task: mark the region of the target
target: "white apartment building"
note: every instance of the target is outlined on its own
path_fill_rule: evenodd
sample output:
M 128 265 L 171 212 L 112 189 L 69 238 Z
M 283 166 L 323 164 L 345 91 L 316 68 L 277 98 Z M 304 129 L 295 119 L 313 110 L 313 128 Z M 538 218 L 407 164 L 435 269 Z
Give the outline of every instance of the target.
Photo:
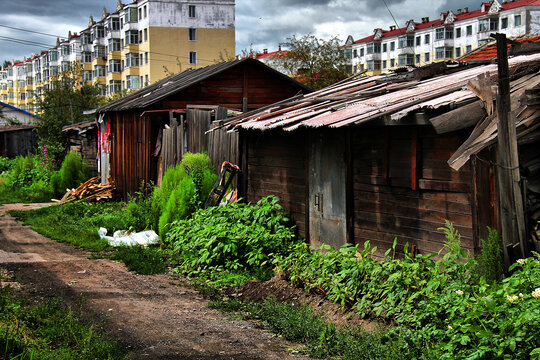
M 500 3 L 496 0 L 482 3 L 479 10 L 471 11 L 467 8 L 441 13 L 440 18 L 432 20 L 426 17 L 419 22 L 408 20 L 403 28 L 397 28 L 391 25 L 389 30 L 375 29 L 372 35 L 355 41 L 350 35 L 343 48 L 350 61 L 352 74 L 366 71 L 366 75 L 374 75 L 387 72 L 398 67 L 411 66 L 422 66 L 430 63 L 458 58 L 484 44 L 492 40 L 489 35 L 496 32 L 504 33 L 509 37 L 513 37 L 528 34 L 534 34 L 540 32 L 540 0 L 522 0 L 504 1 Z
M 69 71 L 74 75 L 78 86 L 87 83 L 99 84 L 102 95 L 112 95 L 120 92 L 140 89 L 169 75 L 191 68 L 203 67 L 213 64 L 223 57 L 235 54 L 235 0 L 136 0 L 126 5 L 119 0 L 115 12 L 109 13 L 104 8 L 100 20 L 96 21 L 91 16 L 87 27 L 78 33 L 69 33 L 66 39 L 58 39 L 55 47 L 30 56 L 21 61 L 14 61 L 8 67 L 0 69 L 0 101 L 30 112 L 38 112 L 36 97 L 41 96 L 45 90 L 55 86 L 56 82 Z

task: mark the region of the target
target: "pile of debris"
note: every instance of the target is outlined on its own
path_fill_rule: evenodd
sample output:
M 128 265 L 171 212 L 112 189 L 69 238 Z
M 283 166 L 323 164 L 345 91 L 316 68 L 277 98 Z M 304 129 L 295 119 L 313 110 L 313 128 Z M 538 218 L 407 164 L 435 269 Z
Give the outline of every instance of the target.
M 107 184 L 100 184 L 100 177 L 94 177 L 81 184 L 78 188 L 74 189 L 68 190 L 61 200 L 55 200 L 60 204 L 83 199 L 86 201 L 97 202 L 105 200 L 112 199 L 114 195 L 115 185 L 110 177 Z

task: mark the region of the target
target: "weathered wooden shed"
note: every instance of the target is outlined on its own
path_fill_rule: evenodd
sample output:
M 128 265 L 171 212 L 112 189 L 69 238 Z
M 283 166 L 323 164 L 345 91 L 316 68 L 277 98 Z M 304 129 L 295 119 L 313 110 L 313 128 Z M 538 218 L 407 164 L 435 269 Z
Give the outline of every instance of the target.
M 299 234 L 315 246 L 323 242 L 337 247 L 346 243 L 362 243 L 368 240 L 382 253 L 398 238 L 400 251 L 407 242 L 416 251 L 427 253 L 440 251 L 446 239 L 437 229 L 445 225 L 445 220 L 452 221 L 461 234 L 462 246 L 474 253 L 480 246 L 479 239 L 487 236 L 486 226 L 498 227 L 496 168 L 495 151 L 488 146 L 496 134 L 474 131 L 475 126 L 487 118 L 492 119 L 492 101 L 483 102 L 472 90 L 478 79 L 485 81 L 496 77 L 497 65 L 461 66 L 439 64 L 432 67 L 401 75 L 379 76 L 351 79 L 304 96 L 299 96 L 229 120 L 222 127 L 239 133 L 244 149 L 241 166 L 246 176 L 240 185 L 241 195 L 252 203 L 267 195 L 277 195 L 298 226 Z M 535 89 L 540 82 L 540 54 L 511 59 L 512 101 L 514 112 L 518 120 L 518 134 L 523 143 L 527 133 L 532 136 L 530 124 L 540 125 L 538 105 L 523 102 L 525 90 Z M 458 149 L 467 143 L 472 145 L 470 154 Z M 535 183 L 540 179 L 538 170 L 529 173 Z M 540 132 L 527 141 L 538 143 Z M 454 156 L 460 159 L 459 164 L 448 161 Z M 534 157 L 532 149 L 527 156 Z M 442 72 L 434 76 L 433 70 Z
M 216 164 L 224 160 L 238 161 L 238 150 L 237 135 L 213 134 L 222 143 L 218 146 L 205 133 L 211 126 L 211 122 L 226 117 L 228 111 L 249 111 L 287 98 L 299 93 L 309 93 L 310 89 L 254 59 L 245 59 L 221 63 L 198 69 L 190 69 L 162 80 L 143 89 L 102 107 L 97 110 L 97 120 L 100 125 L 98 136 L 102 180 L 106 181 L 109 173 L 124 196 L 137 190 L 143 180 L 158 182 L 159 176 L 168 164 L 163 162 L 164 157 L 173 162 L 178 160 L 185 151 L 193 152 L 214 149 L 211 158 Z M 165 132 L 170 140 L 163 142 Z
M 17 125 L 15 126 L 0 126 L 0 156 L 4 157 L 13 158 L 20 156 L 25 156 L 31 153 L 34 153 L 37 148 L 37 136 L 34 131 L 35 125 Z
M 76 124 L 68 125 L 64 126 L 62 130 L 67 135 L 68 151 L 74 151 L 80 155 L 88 164 L 93 176 L 98 175 L 98 161 L 97 157 L 98 153 L 98 127 L 96 121 L 92 120 Z

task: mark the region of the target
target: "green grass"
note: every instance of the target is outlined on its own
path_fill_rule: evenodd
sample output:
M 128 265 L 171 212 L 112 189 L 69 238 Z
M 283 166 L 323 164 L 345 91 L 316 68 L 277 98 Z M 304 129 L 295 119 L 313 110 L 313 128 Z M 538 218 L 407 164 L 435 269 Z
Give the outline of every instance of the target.
M 125 246 L 121 247 L 118 247 L 111 258 L 117 260 L 124 262 L 129 270 L 137 272 L 139 274 L 147 275 L 164 273 L 166 270 L 166 264 L 163 258 L 163 254 L 161 250 L 154 248 L 145 248 L 141 246 L 136 246 L 130 247 Z
M 10 287 L 0 289 L 0 359 L 52 359 L 56 360 L 87 359 L 124 359 L 128 358 L 114 341 L 109 340 L 103 331 L 101 322 L 82 323 L 72 309 L 64 307 L 59 300 L 45 300 L 37 303 L 31 303 L 26 299 L 16 297 Z
M 241 302 L 237 300 L 224 301 L 220 299 L 209 302 L 208 306 L 245 319 L 257 319 L 262 321 L 264 325 L 274 333 L 279 335 L 288 340 L 304 344 L 299 350 L 312 356 L 319 358 L 362 359 L 406 359 L 421 358 L 422 354 L 418 349 L 410 349 L 404 339 L 391 337 L 382 331 L 371 333 L 364 331 L 360 328 L 347 328 L 339 329 L 332 323 L 324 320 L 324 315 L 315 313 L 312 307 L 295 303 L 280 303 L 271 297 L 261 303 L 251 302 Z
M 103 227 L 107 228 L 110 235 L 113 231 L 129 229 L 135 221 L 131 215 L 125 211 L 123 203 L 90 204 L 82 202 L 51 206 L 32 210 L 12 211 L 8 212 L 28 225 L 37 232 L 54 240 L 67 243 L 83 249 L 95 252 L 99 258 L 105 250 L 114 250 L 108 244 L 106 240 L 101 239 L 98 234 L 98 228 Z M 149 274 L 164 273 L 167 269 L 161 250 L 153 248 L 133 247 L 120 247 L 115 249 L 111 257 L 116 260 L 123 261 L 130 270 L 142 274 Z

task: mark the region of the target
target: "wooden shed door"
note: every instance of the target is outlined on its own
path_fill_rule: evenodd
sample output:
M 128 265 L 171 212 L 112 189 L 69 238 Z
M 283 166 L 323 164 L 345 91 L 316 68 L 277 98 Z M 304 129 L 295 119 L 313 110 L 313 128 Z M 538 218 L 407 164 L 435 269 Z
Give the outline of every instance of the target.
M 344 154 L 345 141 L 343 136 L 338 136 L 342 133 L 314 134 L 311 138 L 311 145 L 309 161 L 309 236 L 311 245 L 318 247 L 322 243 L 338 248 L 347 242 L 346 203 L 346 166 Z

